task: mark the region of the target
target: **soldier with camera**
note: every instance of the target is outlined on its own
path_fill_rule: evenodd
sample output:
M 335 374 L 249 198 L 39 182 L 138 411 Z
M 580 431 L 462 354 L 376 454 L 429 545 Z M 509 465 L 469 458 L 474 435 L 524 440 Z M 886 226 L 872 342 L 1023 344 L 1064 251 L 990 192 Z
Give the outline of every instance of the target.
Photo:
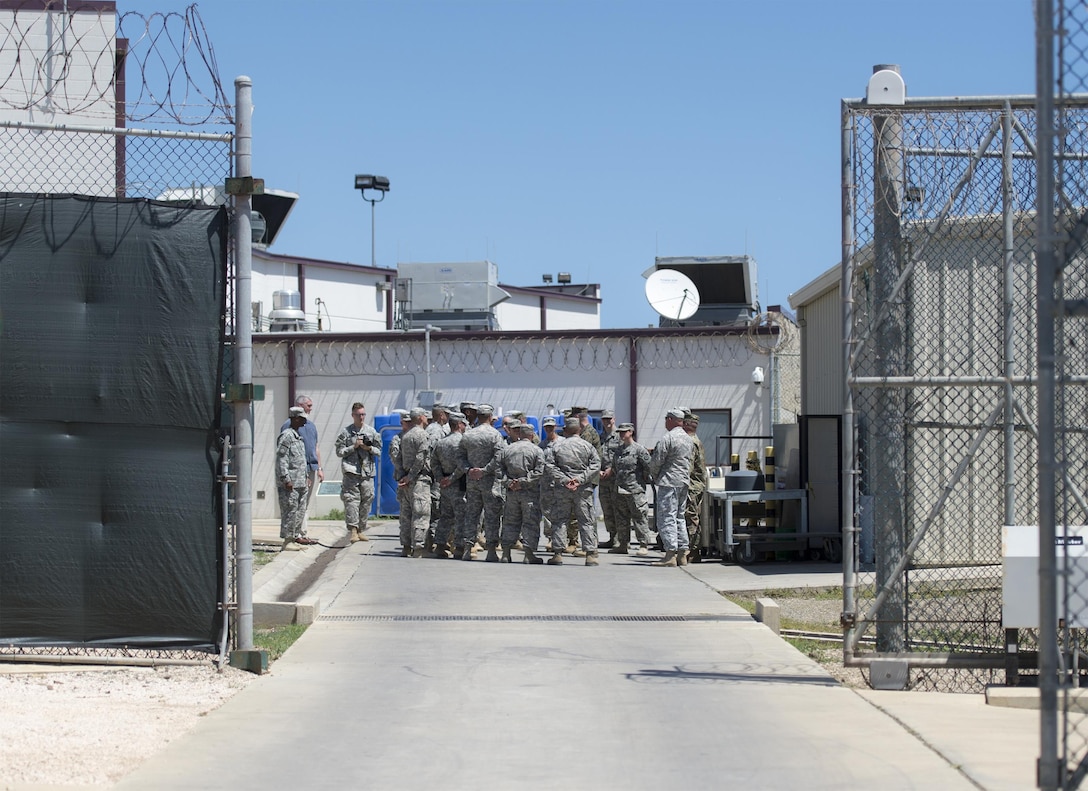
M 342 430 L 337 437 L 335 445 L 336 455 L 342 459 L 342 487 L 341 496 L 345 509 L 345 519 L 352 543 L 369 540 L 365 533 L 369 514 L 374 497 L 375 460 L 381 456 L 382 439 L 374 428 L 364 423 L 366 412 L 363 403 L 355 402 L 351 410 L 353 422 Z

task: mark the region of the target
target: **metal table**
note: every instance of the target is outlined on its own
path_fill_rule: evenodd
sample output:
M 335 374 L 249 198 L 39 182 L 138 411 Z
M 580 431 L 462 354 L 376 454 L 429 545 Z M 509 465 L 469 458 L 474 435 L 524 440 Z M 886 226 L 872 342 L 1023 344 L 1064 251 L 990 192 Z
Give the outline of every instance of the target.
M 746 564 L 755 561 L 758 544 L 766 544 L 767 548 L 807 550 L 813 549 L 813 539 L 826 558 L 834 560 L 836 541 L 841 559 L 841 538 L 838 533 L 810 533 L 808 529 L 808 512 L 807 489 L 780 489 L 743 491 L 725 490 L 713 490 L 706 492 L 713 500 L 714 507 L 712 517 L 717 533 L 719 550 L 723 559 L 729 554 L 739 563 Z M 797 500 L 800 504 L 800 530 L 778 533 L 749 531 L 742 533 L 734 532 L 733 507 L 736 502 L 748 503 Z

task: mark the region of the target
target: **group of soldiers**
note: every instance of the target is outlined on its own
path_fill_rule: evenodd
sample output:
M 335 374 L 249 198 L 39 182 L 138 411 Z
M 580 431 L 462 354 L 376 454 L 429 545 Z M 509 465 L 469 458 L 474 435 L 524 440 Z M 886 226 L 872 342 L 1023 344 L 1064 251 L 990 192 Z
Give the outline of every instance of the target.
M 666 434 L 651 451 L 636 442 L 633 423 L 616 424 L 613 410 L 602 412 L 600 433 L 593 427 L 586 407 L 566 409 L 561 432 L 554 416 L 541 420 L 542 437 L 517 409 L 497 421 L 491 405 L 463 402 L 456 408 L 444 405 L 400 411 L 402 432 L 391 440 L 389 454 L 393 464 L 400 510 L 401 556 L 472 559 L 485 550 L 487 562 L 512 562 L 515 548 L 524 552 L 523 563 L 562 565 L 564 553 L 585 559 L 585 566 L 598 566 L 598 550 L 628 555 L 634 536 L 638 543 L 637 555 L 647 555 L 656 542 L 648 524 L 648 487 L 654 486 L 657 541 L 665 556 L 652 565 L 677 566 L 698 558 L 699 515 L 706 486 L 705 454 L 696 434 L 699 417 L 681 406 L 668 410 L 665 419 Z M 352 405 L 352 422 L 339 433 L 334 447 L 343 467 L 342 497 L 351 542 L 366 541 L 367 518 L 374 496 L 375 463 L 382 453 L 382 436 L 365 421 L 365 406 L 358 402 Z M 599 544 L 593 498 L 596 491 L 609 538 Z M 537 554 L 543 529 L 548 560 Z

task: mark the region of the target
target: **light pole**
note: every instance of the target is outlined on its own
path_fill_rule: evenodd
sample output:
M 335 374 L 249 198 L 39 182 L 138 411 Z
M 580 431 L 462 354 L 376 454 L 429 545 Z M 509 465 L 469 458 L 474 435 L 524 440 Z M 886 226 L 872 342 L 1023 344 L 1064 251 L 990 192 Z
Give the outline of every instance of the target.
M 390 188 L 390 182 L 387 177 L 365 174 L 356 174 L 355 179 L 355 188 L 360 190 L 363 199 L 371 204 L 372 214 L 372 266 L 376 267 L 375 232 L 375 206 L 377 202 L 381 202 Z M 381 197 L 373 198 L 368 198 L 366 194 L 367 189 L 380 193 Z

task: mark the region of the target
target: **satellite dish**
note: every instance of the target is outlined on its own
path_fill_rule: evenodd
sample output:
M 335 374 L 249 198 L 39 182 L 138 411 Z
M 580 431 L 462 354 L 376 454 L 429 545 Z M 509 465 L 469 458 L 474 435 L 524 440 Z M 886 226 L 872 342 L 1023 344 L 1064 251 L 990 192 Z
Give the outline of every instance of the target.
M 649 304 L 665 319 L 680 321 L 688 319 L 698 310 L 700 303 L 699 293 L 692 280 L 677 270 L 661 269 L 652 273 L 647 279 L 645 291 Z

